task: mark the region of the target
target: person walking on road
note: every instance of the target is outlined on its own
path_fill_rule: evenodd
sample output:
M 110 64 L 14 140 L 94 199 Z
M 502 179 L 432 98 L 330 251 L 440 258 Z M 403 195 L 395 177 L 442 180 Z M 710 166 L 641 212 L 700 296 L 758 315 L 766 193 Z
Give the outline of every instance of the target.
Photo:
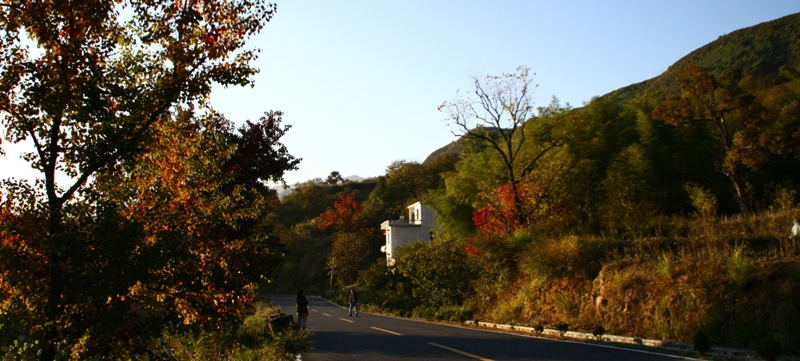
M 302 289 L 298 291 L 296 299 L 297 313 L 297 319 L 298 321 L 297 326 L 302 329 L 306 329 L 306 325 L 309 312 L 307 307 L 309 303 L 304 294 L 304 290 Z
M 358 301 L 357 294 L 354 289 L 351 289 L 349 297 L 349 316 L 353 316 L 353 312 L 355 309 L 355 316 L 358 317 L 358 305 L 357 307 Z

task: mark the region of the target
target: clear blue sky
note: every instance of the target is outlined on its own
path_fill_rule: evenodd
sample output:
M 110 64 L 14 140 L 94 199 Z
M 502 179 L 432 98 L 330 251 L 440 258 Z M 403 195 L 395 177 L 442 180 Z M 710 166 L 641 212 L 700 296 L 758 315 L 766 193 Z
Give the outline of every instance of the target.
M 498 75 L 524 65 L 536 73 L 536 104 L 544 106 L 554 96 L 575 106 L 616 89 L 657 76 L 683 56 L 731 31 L 800 12 L 800 0 L 659 0 L 485 1 L 455 0 L 389 1 L 278 1 L 277 15 L 250 44 L 263 50 L 256 64 L 261 69 L 254 88 L 215 88 L 211 104 L 233 121 L 254 120 L 269 109 L 285 111 L 283 122 L 294 126 L 283 139 L 291 154 L 303 159 L 298 170 L 285 175 L 289 185 L 337 172 L 345 176 L 373 177 L 385 174 L 386 167 L 394 160 L 423 161 L 430 153 L 455 139 L 436 107 L 446 100 L 453 100 L 457 90 L 470 90 L 470 76 Z M 20 173 L 15 154 L 0 158 L 0 179 Z

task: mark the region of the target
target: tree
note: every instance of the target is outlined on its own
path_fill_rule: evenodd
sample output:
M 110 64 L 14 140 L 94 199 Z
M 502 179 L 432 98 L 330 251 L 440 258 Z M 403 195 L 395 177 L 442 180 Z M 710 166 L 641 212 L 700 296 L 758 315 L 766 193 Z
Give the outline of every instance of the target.
M 470 284 L 477 276 L 475 265 L 470 262 L 461 245 L 456 242 L 444 239 L 440 239 L 429 242 L 414 242 L 402 246 L 397 264 L 398 271 L 409 279 L 413 285 L 412 292 L 414 299 L 421 304 L 435 309 L 443 307 L 462 304 L 471 292 Z
M 416 162 L 401 160 L 393 161 L 387 168 L 386 175 L 378 178 L 377 183 L 364 205 L 366 218 L 375 220 L 379 222 L 387 219 L 391 219 L 404 214 L 408 205 L 416 201 L 429 202 L 431 192 L 444 187 L 443 174 L 453 169 L 458 158 L 456 154 L 443 153 L 421 164 Z
M 341 232 L 355 232 L 363 229 L 368 226 L 362 216 L 363 208 L 361 204 L 355 200 L 355 192 L 346 193 L 341 191 L 336 196 L 340 199 L 334 202 L 334 208 L 324 211 L 319 217 L 320 221 L 318 226 L 322 229 L 329 228 L 334 228 Z
M 344 180 L 344 179 L 338 171 L 332 171 L 328 177 L 326 179 L 326 183 L 331 185 L 335 185 L 345 181 Z
M 710 74 L 709 70 L 696 63 L 687 66 L 677 79 L 682 91 L 681 97 L 670 97 L 654 110 L 653 117 L 677 126 L 688 126 L 693 123 L 712 124 L 716 130 L 717 140 L 724 147 L 723 159 L 719 162 L 722 173 L 731 181 L 741 213 L 747 214 L 749 210 L 746 199 L 744 173 L 746 168 L 755 169 L 767 162 L 768 156 L 767 148 L 759 141 L 766 122 L 761 106 L 752 95 L 747 94 L 735 84 L 724 84 Z
M 516 220 L 522 224 L 527 221 L 521 211 L 524 202 L 519 186 L 523 179 L 536 168 L 539 162 L 549 151 L 563 145 L 568 133 L 557 129 L 554 124 L 539 122 L 533 115 L 534 108 L 531 95 L 536 86 L 531 84 L 532 80 L 529 75 L 529 68 L 519 66 L 516 73 L 510 74 L 506 73 L 501 76 L 488 76 L 483 80 L 476 77 L 472 78 L 474 88 L 472 96 L 445 102 L 439 106 L 439 111 L 446 111 L 449 119 L 457 130 L 454 135 L 464 137 L 478 139 L 499 156 L 505 171 L 504 182 L 509 184 L 513 202 L 514 213 L 520 217 Z M 533 134 L 525 130 L 535 125 L 539 127 Z
M 482 196 L 488 204 L 472 214 L 472 218 L 475 225 L 485 234 L 499 234 L 507 238 L 524 225 L 538 224 L 546 218 L 553 220 L 564 218 L 568 214 L 565 200 L 559 186 L 563 181 L 563 168 L 567 165 L 555 160 L 549 160 L 518 184 L 517 189 L 521 202 L 516 204 L 511 185 L 507 183 L 501 185 Z M 521 219 L 525 223 L 520 223 Z
M 266 192 L 224 166 L 239 163 L 239 145 L 229 140 L 238 138 L 230 122 L 215 114 L 196 119 L 183 111 L 175 120 L 154 125 L 161 136 L 153 140 L 147 151 L 107 172 L 98 173 L 90 186 L 80 192 L 83 202 L 71 202 L 65 209 L 63 251 L 73 256 L 62 264 L 65 287 L 61 302 L 68 325 L 59 325 L 59 338 L 64 345 L 82 344 L 81 353 L 119 358 L 127 352 L 146 350 L 150 339 L 160 336 L 165 327 L 174 326 L 174 320 L 195 328 L 216 327 L 246 311 L 246 302 L 255 296 L 255 287 L 275 266 L 279 258 L 278 244 L 261 222 L 277 203 L 275 191 Z M 5 221 L 0 237 L 11 237 L 25 242 L 1 243 L 0 252 L 0 292 L 22 292 L 29 300 L 27 313 L 20 313 L 14 302 L 2 306 L 1 319 L 8 309 L 16 310 L 14 317 L 29 321 L 34 332 L 47 322 L 39 312 L 47 294 L 41 287 L 35 289 L 20 282 L 17 275 L 37 275 L 26 282 L 36 282 L 47 275 L 41 243 L 47 238 L 29 233 L 18 239 L 23 225 Z M 40 260 L 34 263 L 8 264 L 26 249 L 33 250 Z M 258 169 L 262 181 L 283 171 L 283 167 Z M 16 219 L 31 221 L 47 219 L 18 211 Z M 29 202 L 21 208 L 35 208 L 36 202 Z M 281 148 L 280 143 L 258 148 Z M 266 117 L 251 127 L 269 122 Z M 280 129 L 279 121 L 271 125 Z M 250 132 L 245 126 L 239 132 Z M 59 353 L 78 351 L 66 349 Z
M 336 256 L 330 256 L 327 261 L 326 264 L 326 269 L 328 270 L 328 274 L 330 277 L 329 287 L 328 290 L 331 291 L 333 290 L 333 280 L 334 276 L 336 273 L 336 271 L 339 267 L 336 261 Z
M 259 0 L 215 1 L 189 1 L 134 0 L 115 2 L 89 0 L 79 3 L 46 0 L 41 2 L 0 2 L 0 88 L 0 118 L 5 128 L 4 138 L 17 142 L 30 139 L 35 148 L 25 157 L 41 174 L 47 209 L 48 231 L 42 246 L 49 275 L 42 281 L 48 289 L 44 311 L 47 326 L 40 338 L 44 347 L 41 360 L 55 359 L 60 327 L 65 327 L 63 296 L 67 286 L 63 269 L 68 258 L 81 256 L 72 254 L 65 248 L 64 207 L 95 174 L 141 153 L 155 135 L 154 126 L 169 119 L 178 108 L 206 102 L 213 83 L 227 85 L 250 85 L 256 70 L 248 64 L 257 57 L 255 51 L 243 48 L 245 40 L 257 33 L 274 14 L 275 6 Z M 67 175 L 60 184 L 55 178 L 61 174 Z M 28 37 L 36 48 L 32 48 L 22 37 Z
M 369 241 L 365 232 L 337 232 L 334 236 L 331 250 L 328 256 L 328 264 L 332 280 L 334 273 L 337 277 L 337 281 L 342 287 L 355 282 L 358 275 L 358 271 L 366 264 L 369 259 L 370 253 Z
M 642 145 L 635 143 L 625 149 L 612 160 L 607 170 L 607 175 L 602 184 L 602 189 L 607 198 L 600 208 L 600 214 L 606 226 L 613 231 L 625 230 L 632 234 L 638 224 L 647 224 L 646 219 L 651 217 L 658 211 L 657 206 L 651 203 L 653 193 L 655 193 L 653 185 L 657 183 L 653 176 L 655 174 L 652 166 L 645 157 Z
M 279 120 L 271 113 L 254 123 L 249 122 L 235 131 L 230 122 L 215 113 L 197 120 L 181 112 L 176 120 L 156 125 L 161 135 L 145 154 L 139 156 L 117 172 L 100 174 L 92 189 L 97 202 L 120 220 L 110 225 L 111 232 L 116 224 L 136 229 L 131 250 L 116 256 L 108 256 L 108 263 L 123 271 L 129 277 L 121 277 L 117 293 L 108 295 L 106 304 L 143 307 L 139 314 L 157 319 L 179 319 L 184 324 L 199 327 L 217 327 L 230 318 L 240 316 L 246 309 L 246 302 L 256 297 L 256 285 L 269 275 L 280 259 L 277 241 L 260 221 L 277 206 L 277 194 L 254 184 L 278 177 L 294 159 L 290 156 L 256 164 L 252 171 L 261 175 L 254 179 L 243 177 L 241 172 L 231 172 L 225 165 L 242 163 L 243 159 L 261 159 L 283 147 L 276 138 L 253 146 L 258 152 L 244 152 L 236 139 L 249 138 L 266 140 L 265 136 L 255 136 L 256 132 L 272 133 L 281 128 Z M 129 267 L 121 267 L 114 257 L 124 257 Z M 112 234 L 107 236 L 109 247 L 117 247 Z M 150 329 L 158 330 L 159 322 L 151 321 Z M 97 278 L 88 266 L 87 278 Z M 104 291 L 111 287 L 95 287 Z
M 279 111 L 268 111 L 256 122 L 247 121 L 238 128 L 238 133 L 228 130 L 223 133 L 227 136 L 226 143 L 236 146 L 236 152 L 225 165 L 225 169 L 236 176 L 230 181 L 234 184 L 246 184 L 267 193 L 272 192 L 265 183 L 270 182 L 284 183 L 283 174 L 288 171 L 295 170 L 302 159 L 297 159 L 289 153 L 287 148 L 279 140 L 291 129 L 291 125 L 281 126 L 283 113 Z
M 396 217 L 403 214 L 407 205 L 416 201 L 421 200 L 421 198 L 427 190 L 427 186 L 430 182 L 425 172 L 425 167 L 417 162 L 411 162 L 404 160 L 395 160 L 387 167 L 386 175 L 379 178 L 378 183 L 375 188 L 369 195 L 367 202 L 365 202 L 365 211 L 369 214 L 383 219 Z

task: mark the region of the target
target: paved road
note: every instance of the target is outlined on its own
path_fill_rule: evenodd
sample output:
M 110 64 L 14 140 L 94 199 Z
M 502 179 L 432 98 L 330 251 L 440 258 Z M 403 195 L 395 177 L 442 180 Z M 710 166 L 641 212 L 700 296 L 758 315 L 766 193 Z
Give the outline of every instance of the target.
M 346 309 L 317 297 L 308 297 L 310 313 L 308 320 L 308 329 L 313 332 L 313 351 L 302 356 L 302 361 L 321 361 L 358 360 L 379 361 L 423 360 L 462 360 L 466 361 L 535 360 L 561 361 L 572 360 L 602 360 L 664 361 L 683 359 L 673 356 L 574 342 L 554 340 L 529 336 L 444 325 L 364 313 L 360 313 L 358 317 L 349 317 Z M 275 301 L 285 313 L 292 313 L 296 317 L 294 296 L 273 296 Z

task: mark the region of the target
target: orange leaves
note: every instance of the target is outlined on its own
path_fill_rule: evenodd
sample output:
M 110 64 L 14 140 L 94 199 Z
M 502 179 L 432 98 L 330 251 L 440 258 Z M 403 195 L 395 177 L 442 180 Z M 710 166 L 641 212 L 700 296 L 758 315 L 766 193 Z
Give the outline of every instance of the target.
M 363 206 L 355 200 L 355 193 L 338 192 L 339 200 L 334 202 L 334 209 L 330 209 L 322 213 L 319 217 L 320 221 L 318 225 L 319 229 L 324 229 L 334 227 L 341 231 L 350 232 L 354 232 L 367 226 L 366 220 L 362 218 Z
M 277 256 L 271 252 L 271 245 L 253 228 L 268 209 L 271 193 L 262 193 L 250 185 L 237 182 L 225 165 L 238 151 L 238 145 L 227 140 L 225 131 L 231 129 L 230 124 L 215 118 L 194 118 L 182 113 L 169 123 L 158 124 L 156 129 L 160 136 L 127 172 L 119 174 L 119 178 L 105 180 L 110 193 L 127 195 L 128 199 L 118 200 L 126 220 L 140 227 L 141 241 L 137 251 L 143 255 L 148 270 L 128 292 L 129 301 L 144 304 L 149 309 L 178 318 L 185 324 L 209 325 L 242 313 L 245 301 L 255 298 L 255 285 L 270 268 Z
M 654 110 L 652 118 L 662 120 L 667 123 L 674 125 L 678 125 L 696 120 L 696 119 L 693 115 L 693 110 L 691 104 L 687 99 L 671 97 L 666 100 Z
M 548 192 L 540 183 L 522 182 L 516 185 L 516 191 L 509 182 L 494 189 L 490 194 L 486 195 L 489 204 L 473 213 L 473 223 L 485 234 L 496 234 L 508 236 L 525 225 L 531 224 L 537 219 L 545 215 L 552 216 L 564 211 L 547 197 Z

